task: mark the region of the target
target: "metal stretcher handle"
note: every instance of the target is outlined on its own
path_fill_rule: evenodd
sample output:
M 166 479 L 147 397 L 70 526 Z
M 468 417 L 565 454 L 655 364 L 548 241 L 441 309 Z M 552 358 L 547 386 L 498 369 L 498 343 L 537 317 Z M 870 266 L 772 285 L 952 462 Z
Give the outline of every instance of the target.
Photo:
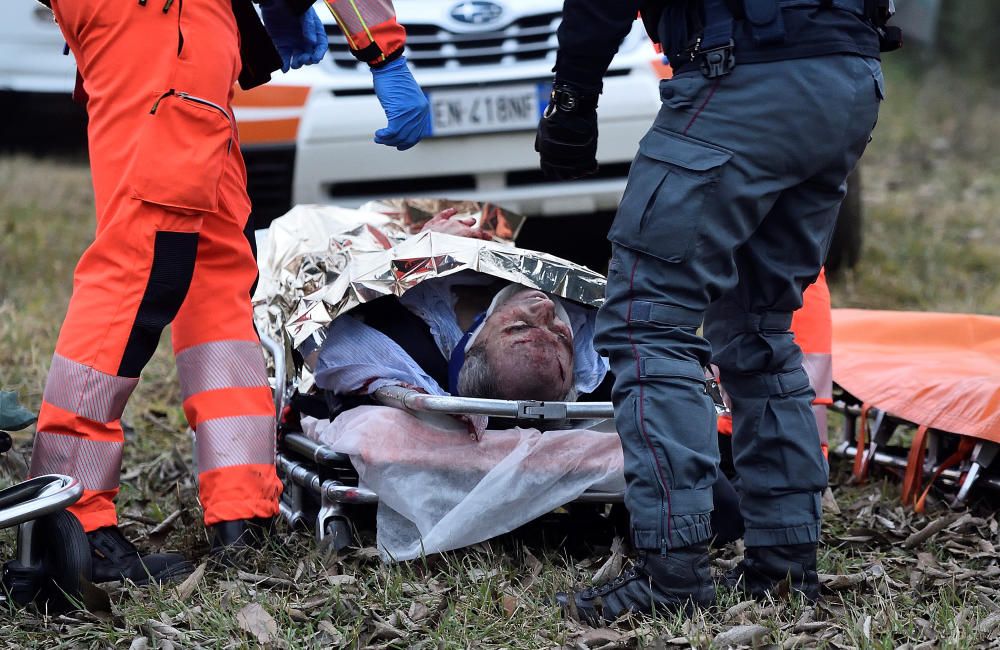
M 613 418 L 614 414 L 611 402 L 562 402 L 519 400 L 506 400 L 428 395 L 415 390 L 399 386 L 387 386 L 377 389 L 372 396 L 380 403 L 410 411 L 468 415 L 481 415 L 522 420 L 601 419 Z
M 79 480 L 69 476 L 53 474 L 34 478 L 0 491 L 0 529 L 18 525 L 62 510 L 76 502 L 83 493 L 83 487 Z
M 287 386 L 286 385 L 286 368 L 285 353 L 283 345 L 267 336 L 259 333 L 259 336 L 263 349 L 271 355 L 275 373 L 274 402 L 276 416 L 280 422 L 284 410 Z

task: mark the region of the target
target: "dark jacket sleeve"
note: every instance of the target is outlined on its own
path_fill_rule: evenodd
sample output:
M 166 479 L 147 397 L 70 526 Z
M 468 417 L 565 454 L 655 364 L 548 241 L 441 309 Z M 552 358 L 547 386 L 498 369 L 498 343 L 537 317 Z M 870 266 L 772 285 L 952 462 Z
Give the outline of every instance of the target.
M 558 31 L 559 49 L 554 70 L 558 80 L 572 85 L 584 91 L 600 93 L 603 78 L 622 41 L 629 32 L 642 4 L 642 0 L 565 0 L 562 21 Z

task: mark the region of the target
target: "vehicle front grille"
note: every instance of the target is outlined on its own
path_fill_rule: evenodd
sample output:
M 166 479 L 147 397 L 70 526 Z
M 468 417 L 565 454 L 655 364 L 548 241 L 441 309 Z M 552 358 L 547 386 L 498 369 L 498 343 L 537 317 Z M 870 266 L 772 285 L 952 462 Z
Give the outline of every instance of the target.
M 407 40 L 405 54 L 411 65 L 419 69 L 446 69 L 478 65 L 507 65 L 519 62 L 553 60 L 557 47 L 556 31 L 560 20 L 560 12 L 550 12 L 520 18 L 499 29 L 469 33 L 454 32 L 435 24 L 406 24 Z M 358 62 L 351 53 L 345 38 L 336 25 L 327 25 L 332 62 L 339 68 L 350 69 L 368 66 Z
M 295 157 L 295 145 L 277 145 L 275 146 L 254 146 L 244 148 L 242 152 L 247 171 L 247 188 L 252 206 L 251 218 L 256 229 L 267 228 L 273 219 L 284 214 L 290 209 L 292 201 L 292 187 Z
M 328 198 L 333 199 L 348 197 L 384 197 L 418 195 L 474 190 L 476 186 L 475 176 L 471 174 L 461 174 L 397 179 L 382 179 L 375 181 L 357 181 L 327 184 L 325 188 Z

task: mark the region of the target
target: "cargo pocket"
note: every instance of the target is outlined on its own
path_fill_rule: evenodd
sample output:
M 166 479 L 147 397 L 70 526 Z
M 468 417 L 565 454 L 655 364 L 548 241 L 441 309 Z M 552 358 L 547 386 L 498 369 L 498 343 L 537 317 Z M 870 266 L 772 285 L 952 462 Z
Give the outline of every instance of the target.
M 219 185 L 234 141 L 232 117 L 223 107 L 213 102 L 182 92 L 171 90 L 162 95 L 151 108 L 128 176 L 132 198 L 184 211 L 203 212 L 217 212 L 219 205 Z
M 687 258 L 697 238 L 705 198 L 717 183 L 722 167 L 733 155 L 730 151 L 675 133 L 654 128 L 643 138 L 629 174 L 628 183 L 608 237 L 613 242 L 673 263 L 683 262 Z

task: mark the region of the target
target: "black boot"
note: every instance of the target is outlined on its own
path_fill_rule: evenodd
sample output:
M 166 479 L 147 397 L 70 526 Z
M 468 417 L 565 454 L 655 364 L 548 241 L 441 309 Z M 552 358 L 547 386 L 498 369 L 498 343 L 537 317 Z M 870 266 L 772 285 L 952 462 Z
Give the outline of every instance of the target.
M 819 581 L 816 568 L 817 560 L 817 545 L 813 543 L 795 545 L 750 547 L 746 548 L 744 559 L 723 577 L 723 584 L 731 589 L 743 592 L 754 599 L 764 599 L 772 595 L 780 584 L 787 581 L 788 589 L 792 592 L 797 592 L 810 602 L 817 602 L 820 597 Z
M 701 544 L 670 550 L 665 557 L 655 552 L 641 552 L 633 566 L 605 585 L 589 588 L 579 592 L 560 593 L 555 596 L 566 614 L 594 626 L 603 625 L 628 612 L 641 614 L 670 613 L 680 610 L 690 613 L 697 607 L 709 607 L 715 604 L 715 589 L 711 576 L 707 544 Z
M 162 582 L 186 576 L 194 570 L 194 566 L 181 555 L 174 553 L 160 553 L 141 556 L 135 546 L 127 540 L 116 525 L 97 529 L 86 534 L 91 549 L 92 559 L 92 573 L 90 581 L 96 583 L 125 580 L 129 580 L 138 585 L 144 585 L 151 581 Z
M 249 550 L 259 550 L 263 548 L 274 529 L 275 518 L 253 518 L 220 522 L 209 527 L 211 542 L 210 554 L 217 562 L 229 566 L 236 566 L 240 555 Z

